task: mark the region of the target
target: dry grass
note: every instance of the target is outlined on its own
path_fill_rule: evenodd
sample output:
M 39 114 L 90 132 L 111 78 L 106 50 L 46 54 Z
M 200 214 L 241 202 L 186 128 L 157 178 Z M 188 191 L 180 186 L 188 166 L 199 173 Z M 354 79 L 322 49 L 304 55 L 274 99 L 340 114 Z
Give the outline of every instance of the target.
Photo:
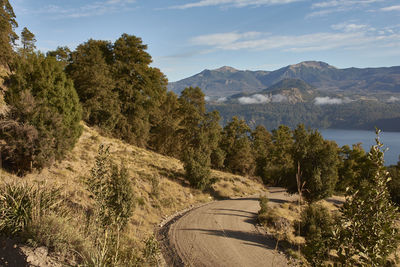
M 135 211 L 129 222 L 127 235 L 134 242 L 138 249 L 144 246 L 143 240 L 152 234 L 159 223 L 164 219 L 178 211 L 200 203 L 208 202 L 220 197 L 237 197 L 259 193 L 265 191 L 263 185 L 256 181 L 243 177 L 217 171 L 211 173 L 218 180 L 213 186 L 212 194 L 190 188 L 188 184 L 183 177 L 184 172 L 182 163 L 176 159 L 158 154 L 144 149 L 129 145 L 119 140 L 102 136 L 95 130 L 83 125 L 84 131 L 75 148 L 67 155 L 65 160 L 54 164 L 51 168 L 29 174 L 23 178 L 18 177 L 0 170 L 0 181 L 24 181 L 30 183 L 39 182 L 51 186 L 61 187 L 64 195 L 77 210 L 85 210 L 92 207 L 92 201 L 84 184 L 85 178 L 89 176 L 100 144 L 110 145 L 110 153 L 114 162 L 124 164 L 132 180 L 135 199 Z

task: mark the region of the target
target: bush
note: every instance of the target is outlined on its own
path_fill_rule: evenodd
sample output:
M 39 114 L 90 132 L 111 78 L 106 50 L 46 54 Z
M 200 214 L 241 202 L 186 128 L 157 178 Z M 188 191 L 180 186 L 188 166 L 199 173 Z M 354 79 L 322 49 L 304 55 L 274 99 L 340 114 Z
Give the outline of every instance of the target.
M 133 212 L 133 203 L 134 197 L 131 183 L 128 177 L 127 169 L 123 166 L 120 168 L 111 161 L 109 154 L 109 148 L 101 144 L 96 160 L 95 165 L 91 171 L 91 176 L 87 181 L 88 190 L 94 195 L 99 223 L 105 228 L 114 225 L 121 229 L 126 225 Z
M 91 171 L 91 175 L 87 181 L 88 190 L 93 194 L 95 201 L 95 208 L 93 216 L 88 218 L 88 225 L 90 226 L 88 232 L 93 239 L 93 249 L 87 252 L 83 257 L 86 265 L 91 266 L 114 266 L 120 264 L 122 259 L 120 257 L 121 247 L 120 236 L 133 212 L 133 203 L 134 197 L 131 183 L 128 177 L 127 169 L 122 166 L 120 168 L 111 161 L 109 153 L 109 148 L 101 144 L 96 160 L 95 165 Z
M 314 266 L 321 266 L 323 262 L 327 259 L 330 247 L 329 242 L 332 237 L 334 221 L 328 210 L 323 206 L 319 204 L 314 203 L 309 205 L 301 212 L 300 234 L 305 237 L 306 241 L 306 245 L 303 249 L 303 252 L 307 260 Z
M 0 130 L 0 140 L 3 166 L 22 175 L 33 167 L 40 169 L 56 160 L 61 160 L 67 151 L 71 150 L 81 134 L 81 108 L 78 97 L 71 80 L 66 77 L 63 64 L 52 57 L 46 57 L 39 53 L 30 53 L 18 59 L 12 67 L 13 72 L 6 81 L 8 88 L 5 97 L 6 102 L 10 109 L 8 116 L 4 118 Z M 27 138 L 28 142 L 24 145 L 23 138 Z M 13 121 L 12 125 L 4 122 Z
M 399 218 L 398 209 L 391 200 L 387 185 L 390 180 L 389 174 L 384 165 L 384 153 L 382 150 L 382 145 L 379 140 L 379 129 L 377 132 L 376 145 L 372 146 L 368 155 L 371 165 L 368 171 L 370 176 L 361 183 L 358 188 L 347 192 L 346 201 L 341 209 L 342 214 L 340 220 L 335 227 L 335 240 L 338 250 L 339 262 L 344 265 L 379 266 L 384 266 L 387 262 L 388 258 L 398 247 L 400 240 L 399 230 L 396 224 Z
M 183 161 L 184 165 L 186 179 L 190 182 L 191 186 L 202 190 L 207 188 L 211 184 L 210 173 L 211 175 L 210 164 L 210 157 L 200 149 L 196 149 L 190 148 L 186 150 Z

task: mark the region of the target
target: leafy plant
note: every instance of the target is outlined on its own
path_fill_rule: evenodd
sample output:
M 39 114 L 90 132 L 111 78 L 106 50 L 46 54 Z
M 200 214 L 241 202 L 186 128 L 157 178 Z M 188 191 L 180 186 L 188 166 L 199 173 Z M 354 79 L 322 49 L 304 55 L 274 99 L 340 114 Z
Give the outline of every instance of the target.
M 345 204 L 341 207 L 342 216 L 335 228 L 335 240 L 338 251 L 339 261 L 345 265 L 380 266 L 385 265 L 389 255 L 397 249 L 400 240 L 399 235 L 399 230 L 394 223 L 399 219 L 398 209 L 391 200 L 387 186 L 390 178 L 384 166 L 384 151 L 382 151 L 382 144 L 379 139 L 379 129 L 377 131 L 376 145 L 372 146 L 368 156 L 372 164 L 369 170 L 372 175 L 369 181 L 365 180 L 359 187 L 354 190 L 348 191 Z

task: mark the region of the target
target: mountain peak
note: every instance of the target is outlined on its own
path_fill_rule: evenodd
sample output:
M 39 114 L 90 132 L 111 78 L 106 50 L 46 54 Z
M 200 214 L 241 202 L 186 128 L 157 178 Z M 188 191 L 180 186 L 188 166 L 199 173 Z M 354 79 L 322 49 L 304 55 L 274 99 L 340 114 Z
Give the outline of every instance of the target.
M 238 70 L 232 67 L 226 66 L 222 66 L 224 67 L 221 67 L 217 69 L 215 69 L 215 71 L 224 72 L 229 72 L 234 73 L 232 72 L 237 72 Z
M 336 69 L 336 67 L 330 65 L 324 62 L 318 61 L 304 61 L 297 64 L 291 65 L 290 64 L 289 68 L 294 69 L 300 68 L 301 67 L 305 67 L 319 69 L 326 69 L 324 68 Z

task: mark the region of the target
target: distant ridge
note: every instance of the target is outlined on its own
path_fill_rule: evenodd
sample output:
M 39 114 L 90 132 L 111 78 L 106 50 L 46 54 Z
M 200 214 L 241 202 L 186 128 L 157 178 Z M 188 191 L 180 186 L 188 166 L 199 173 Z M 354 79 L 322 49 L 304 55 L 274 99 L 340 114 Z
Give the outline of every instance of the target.
M 355 68 L 339 69 L 324 62 L 316 61 L 306 61 L 287 66 L 274 71 L 258 71 L 240 70 L 227 66 L 212 70 L 205 70 L 197 74 L 182 80 L 175 82 L 169 83 L 168 88 L 178 94 L 185 88 L 190 86 L 194 87 L 199 86 L 207 96 L 214 97 L 228 97 L 237 94 L 250 94 L 259 92 L 284 79 L 299 79 L 305 82 L 321 91 L 338 92 L 366 93 L 375 92 L 400 92 L 400 66 L 377 68 Z

